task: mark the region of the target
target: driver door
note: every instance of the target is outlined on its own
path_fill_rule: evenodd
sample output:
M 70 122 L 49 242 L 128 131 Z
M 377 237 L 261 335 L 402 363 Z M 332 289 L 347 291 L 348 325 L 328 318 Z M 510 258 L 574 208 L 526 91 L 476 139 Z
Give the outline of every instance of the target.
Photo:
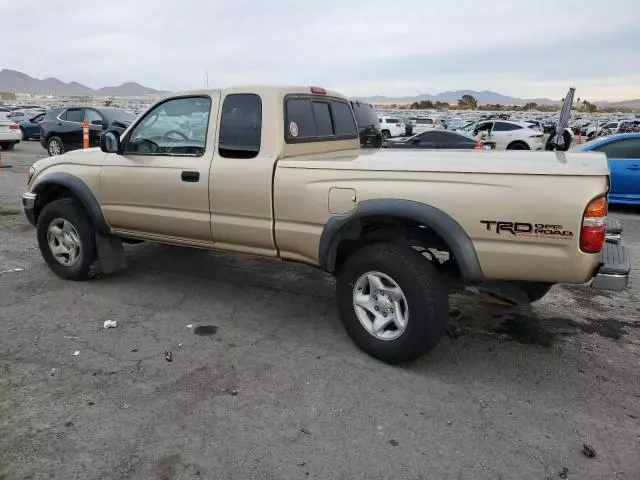
M 181 244 L 212 244 L 209 203 L 209 174 L 213 155 L 219 96 L 212 94 L 170 99 L 157 105 L 149 111 L 125 133 L 121 140 L 122 154 L 106 154 L 100 175 L 99 198 L 105 220 L 115 231 L 123 236 L 154 239 Z

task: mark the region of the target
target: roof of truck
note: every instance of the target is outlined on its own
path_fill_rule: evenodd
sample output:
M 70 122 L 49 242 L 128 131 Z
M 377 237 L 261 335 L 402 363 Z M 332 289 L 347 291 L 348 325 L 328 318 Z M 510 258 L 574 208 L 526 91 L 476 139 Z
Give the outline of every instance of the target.
M 274 95 L 284 96 L 292 94 L 312 94 L 320 96 L 318 97 L 326 96 L 342 98 L 346 98 L 344 95 L 338 92 L 315 86 L 285 85 L 246 85 L 244 86 L 237 86 L 225 88 L 219 88 L 201 89 L 183 92 L 166 94 L 165 98 L 180 96 L 205 95 L 225 95 L 239 93 L 254 93 L 262 95 Z

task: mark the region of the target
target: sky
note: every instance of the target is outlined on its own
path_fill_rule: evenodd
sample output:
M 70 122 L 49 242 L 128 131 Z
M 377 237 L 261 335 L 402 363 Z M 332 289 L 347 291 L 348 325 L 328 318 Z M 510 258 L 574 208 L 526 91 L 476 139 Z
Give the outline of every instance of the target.
M 19 0 L 0 0 L 0 67 L 18 70 L 38 78 L 56 77 L 66 82 L 77 81 L 94 88 L 134 81 L 153 88 L 176 91 L 205 87 L 207 76 L 211 87 L 264 83 L 318 85 L 352 96 L 380 95 L 397 97 L 464 89 L 489 90 L 516 97 L 561 99 L 570 85 L 577 87 L 576 96 L 593 101 L 640 98 L 640 0 L 207 0 Z

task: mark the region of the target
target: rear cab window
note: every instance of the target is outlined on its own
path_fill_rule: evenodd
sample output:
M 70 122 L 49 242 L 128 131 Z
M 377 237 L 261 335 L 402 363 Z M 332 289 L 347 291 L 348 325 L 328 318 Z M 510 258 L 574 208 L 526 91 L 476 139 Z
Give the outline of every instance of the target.
M 346 99 L 313 95 L 293 94 L 285 97 L 285 140 L 288 144 L 297 143 L 348 140 L 358 138 L 357 126 L 352 109 Z

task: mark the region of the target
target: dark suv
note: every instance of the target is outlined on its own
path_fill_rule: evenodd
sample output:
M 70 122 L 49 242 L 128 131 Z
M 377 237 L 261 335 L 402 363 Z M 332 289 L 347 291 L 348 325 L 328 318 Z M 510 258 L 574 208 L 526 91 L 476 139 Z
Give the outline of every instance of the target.
M 383 140 L 378 117 L 371 104 L 354 100 L 351 100 L 350 102 L 354 112 L 358 127 L 361 147 L 364 148 L 381 148 L 382 146 Z
M 89 121 L 89 141 L 90 147 L 99 147 L 101 134 L 108 129 L 117 129 L 123 131 L 129 126 L 136 116 L 122 109 L 113 107 L 69 107 L 49 110 L 46 114 L 41 124 L 41 144 L 47 151 L 50 156 L 59 155 L 65 152 L 83 147 L 82 122 Z

